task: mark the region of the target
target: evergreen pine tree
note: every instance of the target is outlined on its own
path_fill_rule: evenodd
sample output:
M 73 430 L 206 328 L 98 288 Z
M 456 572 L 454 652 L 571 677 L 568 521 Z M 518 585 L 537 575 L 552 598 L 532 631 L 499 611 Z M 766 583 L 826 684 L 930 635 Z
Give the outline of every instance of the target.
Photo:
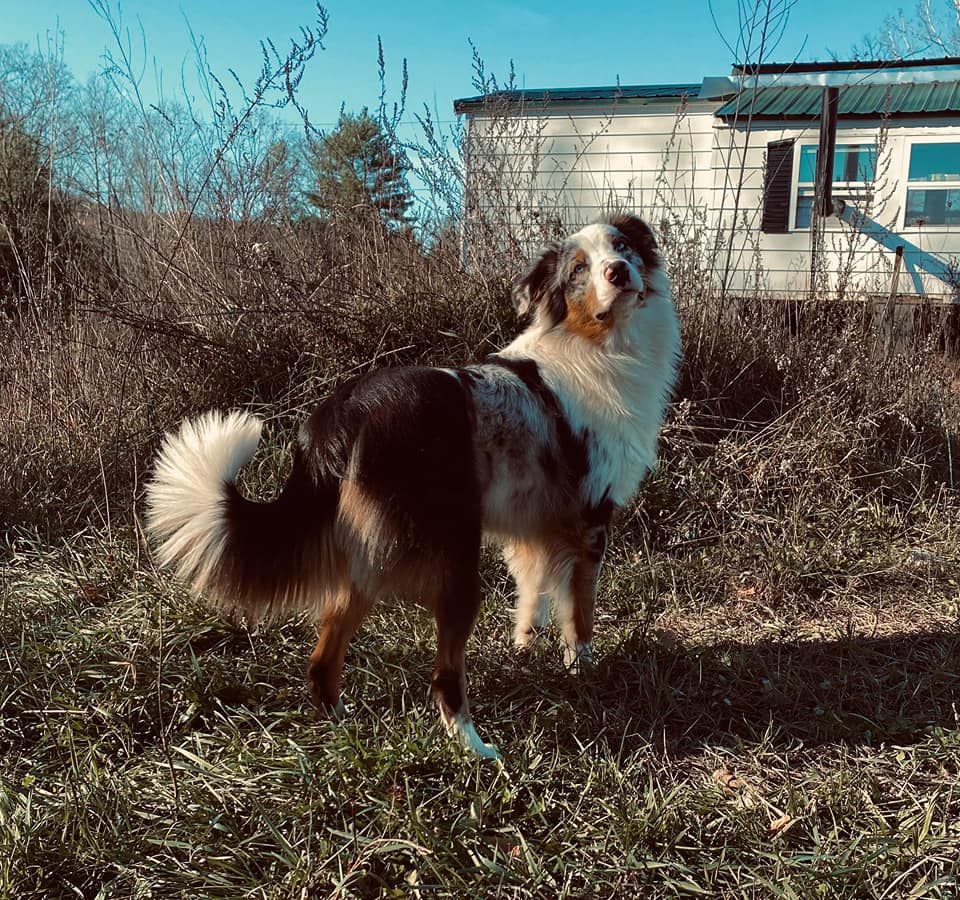
M 310 161 L 315 175 L 315 188 L 306 194 L 311 204 L 327 214 L 347 210 L 355 214 L 376 213 L 388 224 L 405 224 L 412 197 L 407 178 L 410 166 L 404 152 L 396 147 L 377 121 L 365 109 L 359 114 L 341 113 L 337 127 L 322 139 Z

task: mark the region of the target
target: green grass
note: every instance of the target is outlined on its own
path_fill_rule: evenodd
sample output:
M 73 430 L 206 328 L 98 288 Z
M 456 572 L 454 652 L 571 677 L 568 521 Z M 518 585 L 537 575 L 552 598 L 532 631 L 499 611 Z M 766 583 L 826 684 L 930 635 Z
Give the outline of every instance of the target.
M 151 563 L 132 534 L 84 533 L 56 546 L 16 534 L 4 553 L 0 609 L 0 895 L 15 897 L 583 897 L 955 897 L 960 889 L 960 643 L 953 508 L 947 502 L 916 500 L 909 514 L 836 493 L 837 527 L 825 529 L 830 503 L 802 528 L 798 507 L 789 504 L 766 518 L 743 506 L 733 532 L 707 505 L 687 508 L 669 493 L 685 476 L 679 463 L 648 484 L 644 503 L 621 521 L 601 582 L 595 669 L 576 680 L 562 671 L 556 632 L 547 633 L 527 658 L 512 651 L 506 573 L 491 555 L 484 564 L 487 603 L 469 652 L 470 690 L 477 729 L 503 751 L 503 764 L 467 757 L 444 736 L 427 695 L 434 637 L 427 617 L 398 608 L 378 609 L 350 648 L 344 685 L 352 715 L 344 723 L 318 723 L 304 698 L 303 667 L 313 639 L 309 625 L 296 621 L 254 632 L 215 618 Z M 729 769 L 741 779 L 729 790 L 713 773 Z M 681 517 L 658 532 L 651 523 Z

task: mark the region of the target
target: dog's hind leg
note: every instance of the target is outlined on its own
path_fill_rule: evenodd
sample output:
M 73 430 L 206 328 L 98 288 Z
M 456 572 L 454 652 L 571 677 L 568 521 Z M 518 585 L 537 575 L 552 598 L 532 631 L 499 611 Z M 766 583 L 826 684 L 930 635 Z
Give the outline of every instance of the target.
M 344 716 L 345 710 L 341 695 L 341 676 L 347 646 L 373 604 L 355 589 L 351 589 L 342 596 L 330 602 L 322 615 L 317 643 L 308 663 L 307 676 L 311 699 L 313 703 L 321 713 L 336 718 Z
M 465 572 L 455 583 L 454 590 L 445 590 L 434 609 L 437 628 L 437 658 L 432 677 L 432 692 L 439 708 L 442 721 L 448 733 L 457 738 L 461 745 L 482 757 L 500 758 L 495 746 L 485 743 L 476 732 L 470 715 L 466 691 L 465 649 L 480 609 L 480 597 L 479 577 L 474 569 L 469 575 Z

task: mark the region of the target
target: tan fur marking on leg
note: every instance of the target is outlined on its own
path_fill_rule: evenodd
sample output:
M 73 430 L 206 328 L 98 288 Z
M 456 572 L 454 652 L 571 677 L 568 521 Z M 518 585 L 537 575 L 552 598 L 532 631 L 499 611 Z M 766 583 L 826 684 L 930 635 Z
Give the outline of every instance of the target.
M 537 543 L 518 543 L 506 546 L 504 555 L 517 587 L 516 617 L 514 631 L 514 644 L 519 647 L 529 646 L 535 635 L 535 628 L 545 626 L 543 606 L 547 605 L 547 616 L 549 612 L 549 598 L 544 596 L 544 579 L 546 559 L 543 549 Z
M 308 663 L 308 680 L 312 702 L 320 710 L 330 715 L 342 706 L 340 698 L 342 669 L 346 651 L 349 643 L 373 604 L 355 590 L 350 590 L 328 604 L 324 610 L 320 624 L 317 643 Z
M 592 641 L 593 634 L 596 594 L 596 586 L 600 562 L 582 557 L 574 565 L 571 580 L 571 589 L 573 600 L 573 622 L 574 632 L 577 643 L 584 644 Z

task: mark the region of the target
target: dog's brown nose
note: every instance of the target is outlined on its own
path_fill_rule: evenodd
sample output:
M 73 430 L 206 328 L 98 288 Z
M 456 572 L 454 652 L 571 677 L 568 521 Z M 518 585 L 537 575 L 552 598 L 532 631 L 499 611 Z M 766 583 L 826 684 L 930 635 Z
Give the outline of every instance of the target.
M 612 284 L 618 287 L 625 285 L 628 279 L 628 272 L 626 263 L 622 261 L 615 261 L 607 266 L 604 272 L 605 279 Z

